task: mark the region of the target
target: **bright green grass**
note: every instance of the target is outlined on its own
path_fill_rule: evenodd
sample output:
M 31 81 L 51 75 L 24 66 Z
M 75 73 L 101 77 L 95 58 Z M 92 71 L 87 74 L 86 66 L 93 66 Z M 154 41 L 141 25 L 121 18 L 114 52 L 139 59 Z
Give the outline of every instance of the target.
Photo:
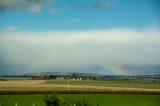
M 33 103 L 37 104 L 35 105 L 38 106 L 45 106 L 45 104 L 43 102 L 43 95 L 0 95 L 0 98 L 1 106 L 15 106 L 15 103 L 18 103 L 18 106 L 32 106 Z
M 74 103 L 79 100 L 86 99 L 93 103 L 98 103 L 99 105 L 100 106 L 160 106 L 160 95 L 148 95 L 130 94 L 60 94 L 64 99 L 65 100 L 71 103 Z M 40 94 L 35 94 L 37 95 L 0 95 L 0 102 L 2 103 L 1 106 L 14 106 L 13 104 L 16 102 L 23 105 L 22 106 L 33 106 L 30 104 L 35 103 L 36 105 L 34 106 L 45 106 L 45 105 L 43 101 L 44 95 Z M 21 106 L 21 105 L 17 105 L 20 106 Z
M 123 87 L 131 87 L 146 88 L 154 88 L 159 89 L 160 87 L 160 82 L 146 82 L 130 81 L 70 81 L 70 85 L 88 85 L 99 86 L 97 85 L 102 86 L 107 86 L 116 87 L 114 86 Z M 69 82 L 65 80 L 61 81 L 49 80 L 45 82 L 47 83 L 45 84 L 66 84 Z

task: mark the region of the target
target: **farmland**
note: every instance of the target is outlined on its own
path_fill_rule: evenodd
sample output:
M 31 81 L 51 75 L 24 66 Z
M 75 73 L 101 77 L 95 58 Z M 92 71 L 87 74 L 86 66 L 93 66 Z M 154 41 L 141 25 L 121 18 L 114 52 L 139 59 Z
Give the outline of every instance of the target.
M 131 87 L 138 88 L 151 88 L 156 89 L 156 88 L 160 89 L 160 82 L 142 82 L 138 81 L 140 82 L 136 81 L 70 81 L 70 83 L 69 81 L 70 85 L 77 85 L 92 86 L 103 86 L 118 87 L 126 87 L 133 88 Z M 63 85 L 69 83 L 65 80 L 59 81 L 49 80 L 44 83 L 49 84 L 59 84 Z
M 55 93 L 61 96 L 68 102 L 72 103 L 72 104 L 79 100 L 84 99 L 86 99 L 94 103 L 98 103 L 101 106 L 159 106 L 160 102 L 160 83 L 158 82 L 146 82 L 124 81 L 72 81 L 74 80 L 69 81 L 69 87 L 68 85 L 68 81 L 64 80 L 59 81 L 55 80 L 9 80 L 7 81 L 0 81 L 0 100 L 1 106 L 11 106 L 15 104 L 16 103 L 20 104 L 22 106 L 31 106 L 35 103 L 35 106 L 45 106 L 44 101 L 44 93 Z M 155 95 L 150 95 L 152 94 L 157 94 Z M 10 94 L 11 95 L 6 95 L 6 94 Z M 86 94 L 89 93 L 91 94 Z M 17 94 L 19 95 L 14 95 Z M 28 95 L 23 95 L 26 94 Z
M 86 99 L 92 102 L 93 103 L 97 103 L 101 106 L 159 106 L 160 102 L 160 95 L 146 95 L 128 94 L 58 94 L 61 96 L 67 101 L 71 103 L 75 103 L 77 101 L 82 99 Z M 35 106 L 45 106 L 44 101 L 43 102 L 44 95 L 40 94 L 35 94 L 37 95 L 1 95 L 0 97 L 0 101 L 2 105 L 3 106 L 12 106 L 15 102 L 21 104 L 23 105 L 21 106 L 32 106 L 33 103 L 37 105 Z
M 56 93 L 138 93 L 156 94 L 160 94 L 160 83 L 158 82 L 142 82 L 126 81 L 69 81 L 69 85 L 68 86 L 68 81 L 62 81 L 44 80 L 10 80 L 8 81 L 0 81 L 0 93 L 3 94 L 16 92 L 16 94 L 23 93 L 43 93 L 47 92 Z

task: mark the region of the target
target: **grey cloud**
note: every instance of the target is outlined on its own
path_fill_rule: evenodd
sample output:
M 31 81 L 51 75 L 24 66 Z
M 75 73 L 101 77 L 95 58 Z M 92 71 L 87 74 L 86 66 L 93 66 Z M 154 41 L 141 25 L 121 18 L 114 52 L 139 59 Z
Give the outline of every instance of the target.
M 106 0 L 93 0 L 93 2 L 89 3 L 88 3 L 84 1 L 80 1 L 72 0 L 71 3 L 72 6 L 76 8 L 92 9 L 99 9 L 104 7 L 108 7 L 114 5 L 116 1 L 114 0 L 108 0 L 110 1 Z
M 113 1 L 103 1 L 105 2 L 98 1 L 91 6 L 91 8 L 95 9 L 99 9 L 99 8 L 112 6 L 115 2 L 116 1 L 111 0 Z
M 34 12 L 39 12 L 43 6 L 47 5 L 49 2 L 49 0 L 0 0 L 0 11 L 3 12 L 7 10 L 23 10 L 30 11 L 36 13 Z
M 8 66 L 17 67 L 17 69 L 25 71 L 30 70 L 43 70 L 55 69 L 58 67 L 77 67 L 90 65 L 94 64 L 98 64 L 102 66 L 106 66 L 109 64 L 137 64 L 141 65 L 156 64 L 160 64 L 160 54 L 159 56 L 160 50 L 160 32 L 158 29 L 154 30 L 146 29 L 148 30 L 140 31 L 133 29 L 111 29 L 109 30 L 102 30 L 78 31 L 68 32 L 59 31 L 38 32 L 20 31 L 14 30 L 16 31 L 8 31 L 0 32 L 0 54 L 1 64 L 7 64 Z
M 0 0 L 0 13 L 4 12 L 8 10 L 12 10 L 12 11 L 14 10 L 29 11 L 33 13 L 37 13 L 41 12 L 42 8 L 53 2 L 53 0 Z M 88 3 L 85 1 L 69 0 L 71 1 L 59 1 L 54 0 L 54 2 L 56 5 L 69 3 L 71 5 L 76 8 L 94 9 L 98 9 L 104 7 L 112 6 L 115 2 L 114 0 L 107 1 L 97 0 L 94 1 L 90 3 Z M 49 12 L 53 14 L 59 14 L 63 12 L 62 10 L 56 9 L 50 9 Z M 57 3 L 58 1 L 59 3 L 59 4 Z

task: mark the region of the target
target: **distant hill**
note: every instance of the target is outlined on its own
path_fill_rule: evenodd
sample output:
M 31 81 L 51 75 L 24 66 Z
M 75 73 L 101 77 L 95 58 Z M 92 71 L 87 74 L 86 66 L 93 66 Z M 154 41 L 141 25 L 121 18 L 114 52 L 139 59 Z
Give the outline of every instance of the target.
M 45 73 L 46 75 L 48 71 L 49 72 L 58 72 L 56 73 L 60 72 L 65 73 L 71 72 L 69 73 L 85 73 L 98 74 L 113 75 L 116 73 L 113 73 L 109 70 L 101 65 L 96 64 L 92 65 L 81 66 L 73 67 L 58 67 L 56 68 L 52 67 L 54 68 L 51 67 L 47 69 L 47 67 L 44 71 L 43 69 L 39 70 L 34 70 L 26 71 L 24 67 L 20 67 L 16 68 L 12 66 L 2 66 L 2 65 L 1 63 L 0 70 L 0 75 L 22 75 L 28 73 L 40 73 L 40 72 L 44 74 Z M 123 67 L 125 69 L 127 69 L 128 73 L 133 73 L 133 75 L 147 75 L 160 74 L 160 64 L 156 65 L 136 65 L 127 64 L 120 66 Z M 48 73 L 49 74 L 51 73 Z
M 123 65 L 123 67 L 128 69 L 128 70 L 133 72 L 135 74 L 140 75 L 138 74 L 142 75 L 153 74 L 160 74 L 160 65 Z

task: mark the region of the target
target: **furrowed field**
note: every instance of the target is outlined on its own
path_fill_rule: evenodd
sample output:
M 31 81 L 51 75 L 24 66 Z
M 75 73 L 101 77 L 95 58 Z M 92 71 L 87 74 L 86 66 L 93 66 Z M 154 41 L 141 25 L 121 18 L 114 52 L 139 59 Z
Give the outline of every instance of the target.
M 74 103 L 79 100 L 86 99 L 92 102 L 93 103 L 98 103 L 99 105 L 100 106 L 159 106 L 160 104 L 160 95 L 146 95 L 128 94 L 58 94 L 61 96 L 67 101 L 71 103 Z M 0 95 L 0 98 L 1 106 L 14 106 L 15 103 L 18 103 L 19 105 L 20 106 L 33 106 L 31 105 L 35 104 L 35 106 L 45 106 L 44 100 L 44 95 L 40 94 L 36 94 L 34 95 Z

